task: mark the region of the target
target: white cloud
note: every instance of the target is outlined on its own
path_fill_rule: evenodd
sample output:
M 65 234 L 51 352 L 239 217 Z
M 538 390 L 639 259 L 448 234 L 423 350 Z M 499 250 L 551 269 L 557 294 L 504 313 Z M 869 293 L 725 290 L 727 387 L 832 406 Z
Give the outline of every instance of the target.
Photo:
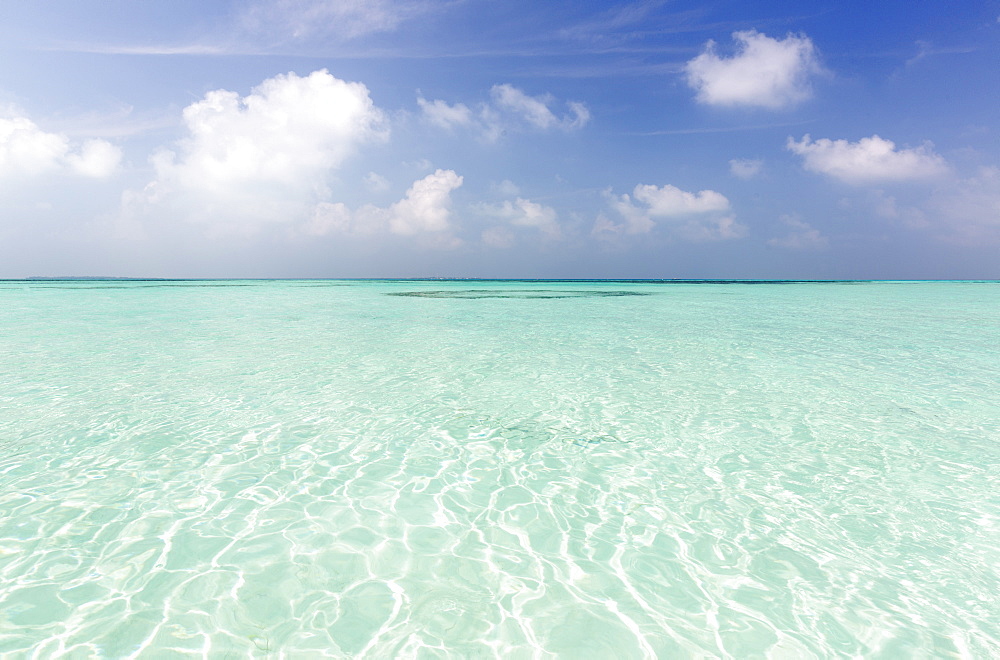
M 26 175 L 35 175 L 58 168 L 68 149 L 68 140 L 58 135 L 44 132 L 28 119 L 23 117 L 16 117 L 8 119 L 0 119 L 0 176 L 19 173 Z
M 737 54 L 730 58 L 720 57 L 716 52 L 715 42 L 709 40 L 703 53 L 688 62 L 685 66 L 688 84 L 697 92 L 697 100 L 703 104 L 726 106 L 752 106 L 776 109 L 796 104 L 811 96 L 811 77 L 821 71 L 813 42 L 807 36 L 790 34 L 780 41 L 752 30 L 732 33 L 733 38 L 739 44 Z
M 389 210 L 389 228 L 394 234 L 411 235 L 420 232 L 438 232 L 450 229 L 450 192 L 463 184 L 463 178 L 451 170 L 439 170 L 414 183 L 408 190 L 405 198 L 392 205 Z
M 122 155 L 121 150 L 107 141 L 96 139 L 87 140 L 76 148 L 65 135 L 44 131 L 28 118 L 11 114 L 6 118 L 0 117 L 0 177 L 14 177 L 34 176 L 47 173 L 68 172 L 92 178 L 105 178 L 117 171 Z
M 807 170 L 827 175 L 848 183 L 858 185 L 874 182 L 889 181 L 902 181 L 938 177 L 948 172 L 947 163 L 927 145 L 909 149 L 896 149 L 895 143 L 875 135 L 852 143 L 842 139 L 837 140 L 821 139 L 813 141 L 807 133 L 799 142 L 789 137 L 786 145 L 787 149 L 802 157 Z
M 686 192 L 668 184 L 661 187 L 657 187 L 653 185 L 638 185 L 634 190 L 634 198 L 648 205 L 650 215 L 664 217 L 679 216 L 689 214 L 728 210 L 730 205 L 728 199 L 720 193 L 710 190 L 703 190 L 697 193 Z
M 763 161 L 758 159 L 731 159 L 729 162 L 731 175 L 744 180 L 749 180 L 759 175 L 763 168 Z
M 322 70 L 303 77 L 291 73 L 267 79 L 244 97 L 227 90 L 212 91 L 185 109 L 182 115 L 189 135 L 177 144 L 176 151 L 164 150 L 151 158 L 158 177 L 139 194 L 126 195 L 127 211 L 143 213 L 160 206 L 181 219 L 248 226 L 261 223 L 293 221 L 329 194 L 326 184 L 329 175 L 363 143 L 384 140 L 388 135 L 384 113 L 375 107 L 364 84 L 345 82 Z
M 608 191 L 606 197 L 610 205 L 624 220 L 624 225 L 616 225 L 603 215 L 599 218 L 595 233 L 609 233 L 643 234 L 651 232 L 658 224 L 667 225 L 672 233 L 684 239 L 698 241 L 738 238 L 745 234 L 746 228 L 734 220 L 728 198 L 715 191 L 705 189 L 696 193 L 687 192 L 669 184 L 661 187 L 640 184 L 635 187 L 632 196 L 625 194 L 617 196 Z
M 80 175 L 95 178 L 103 178 L 108 176 L 116 170 L 121 160 L 122 154 L 121 150 L 117 147 L 104 140 L 92 139 L 84 142 L 80 149 L 79 153 L 69 153 L 66 157 L 66 161 L 73 171 Z
M 821 232 L 802 220 L 796 215 L 783 215 L 780 219 L 790 230 L 786 235 L 769 239 L 767 244 L 772 246 L 795 250 L 810 250 L 819 249 L 827 246 L 829 240 Z
M 500 204 L 480 204 L 477 209 L 485 215 L 503 220 L 514 226 L 535 228 L 553 239 L 561 235 L 561 229 L 557 220 L 558 216 L 555 209 L 519 197 L 514 201 L 507 200 Z
M 590 112 L 583 103 L 572 101 L 566 103 L 569 112 L 560 116 L 553 109 L 556 100 L 550 95 L 531 96 L 510 84 L 498 84 L 490 89 L 490 101 L 479 105 L 476 111 L 461 103 L 451 105 L 442 100 L 429 101 L 418 96 L 418 104 L 426 121 L 444 129 L 466 128 L 479 132 L 482 139 L 493 143 L 508 131 L 521 131 L 525 130 L 544 131 L 558 130 L 567 131 L 579 130 L 590 121 Z
M 388 233 L 403 236 L 413 236 L 419 234 L 433 234 L 446 235 L 454 228 L 451 222 L 451 192 L 462 185 L 463 177 L 451 170 L 439 170 L 414 182 L 407 191 L 405 197 L 388 207 L 378 207 L 368 204 L 352 212 L 345 204 L 324 202 L 317 204 L 310 219 L 303 227 L 303 232 L 312 235 L 340 234 L 351 235 L 374 235 Z M 453 241 L 445 241 L 443 245 L 450 245 Z

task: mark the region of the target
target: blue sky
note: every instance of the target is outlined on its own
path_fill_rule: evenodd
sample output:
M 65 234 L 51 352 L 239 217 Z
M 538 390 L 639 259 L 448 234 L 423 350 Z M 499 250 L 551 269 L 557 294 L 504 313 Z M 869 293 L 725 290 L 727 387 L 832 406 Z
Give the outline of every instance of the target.
M 607 2 L 279 0 L 151 3 L 59 1 L 7 4 L 0 10 L 0 277 L 75 275 L 208 277 L 927 278 L 1000 278 L 1000 2 Z

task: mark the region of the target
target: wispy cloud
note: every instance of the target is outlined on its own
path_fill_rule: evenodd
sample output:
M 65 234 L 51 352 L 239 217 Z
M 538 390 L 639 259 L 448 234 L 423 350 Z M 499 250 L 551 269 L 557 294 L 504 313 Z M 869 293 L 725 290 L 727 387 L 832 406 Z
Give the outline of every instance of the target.
M 377 34 L 393 32 L 406 23 L 429 14 L 445 11 L 460 1 L 434 2 L 427 0 L 255 0 L 243 6 L 234 16 L 208 27 L 201 37 L 188 42 L 131 43 L 81 42 L 62 41 L 35 47 L 41 50 L 139 56 L 189 56 L 320 53 L 332 56 L 373 57 L 399 57 L 398 49 L 357 48 L 358 40 Z M 343 47 L 348 43 L 353 46 L 348 50 Z
M 739 24 L 729 21 L 705 21 L 710 11 L 706 8 L 676 11 L 662 10 L 673 6 L 668 0 L 645 0 L 628 3 L 599 12 L 570 25 L 561 26 L 552 36 L 563 42 L 593 47 L 631 47 L 640 48 L 651 38 L 688 33 L 730 31 Z
M 38 50 L 49 51 L 86 53 L 117 55 L 216 55 L 233 54 L 233 48 L 217 44 L 156 44 L 128 45 L 101 43 L 71 42 L 56 42 L 51 44 L 38 46 Z
M 648 21 L 652 13 L 659 7 L 666 4 L 666 0 L 647 1 L 633 2 L 611 8 L 585 20 L 562 28 L 557 32 L 560 37 L 570 39 L 581 39 L 592 41 L 596 39 Z
M 177 127 L 182 123 L 176 114 L 162 111 L 136 113 L 132 106 L 121 106 L 110 110 L 89 112 L 81 115 L 65 117 L 49 117 L 45 123 L 49 128 L 70 137 L 85 138 L 123 138 Z
M 495 142 L 508 131 L 531 130 L 543 132 L 553 130 L 571 131 L 580 129 L 590 121 L 590 112 L 583 103 L 572 101 L 565 102 L 568 112 L 559 116 L 553 110 L 555 99 L 549 94 L 532 96 L 509 84 L 497 84 L 490 89 L 490 102 L 480 103 L 475 110 L 462 103 L 452 105 L 442 100 L 427 100 L 418 96 L 418 104 L 426 121 L 439 127 L 450 130 L 460 128 L 476 131 L 486 142 Z
M 393 31 L 405 22 L 441 6 L 441 3 L 432 3 L 425 0 L 257 0 L 244 9 L 237 18 L 237 27 L 247 34 L 261 37 L 271 42 L 281 43 L 290 40 L 298 41 L 320 38 L 336 37 L 342 39 L 355 39 L 377 33 Z
M 792 214 L 782 215 L 780 220 L 788 229 L 787 233 L 781 236 L 772 238 L 767 241 L 767 245 L 793 250 L 814 250 L 823 248 L 828 245 L 828 238 L 817 229 L 802 220 L 798 215 Z
M 669 129 L 654 131 L 630 133 L 625 133 L 626 135 L 645 136 L 670 135 L 704 134 L 738 132 L 797 126 L 813 123 L 814 119 L 800 121 L 732 126 L 674 129 Z
M 909 230 L 925 232 L 944 242 L 964 246 L 1000 246 L 1000 167 L 986 165 L 967 177 L 948 177 L 941 180 L 929 191 L 923 187 L 917 190 L 903 191 L 898 195 L 889 195 L 881 190 L 874 190 L 869 199 L 875 215 L 895 225 Z
M 763 168 L 763 161 L 760 159 L 731 159 L 729 162 L 731 174 L 739 179 L 748 180 L 755 178 L 760 174 Z
M 976 51 L 974 47 L 964 46 L 938 47 L 927 41 L 919 40 L 916 43 L 918 53 L 906 60 L 905 66 L 909 67 L 921 61 L 933 56 L 954 54 L 968 54 Z

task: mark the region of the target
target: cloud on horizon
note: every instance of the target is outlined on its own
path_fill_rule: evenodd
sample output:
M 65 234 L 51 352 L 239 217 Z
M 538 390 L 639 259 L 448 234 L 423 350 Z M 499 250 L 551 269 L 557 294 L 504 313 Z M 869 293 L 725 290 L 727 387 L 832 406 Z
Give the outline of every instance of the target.
M 455 247 L 461 242 L 449 233 L 456 228 L 451 221 L 451 192 L 463 185 L 463 177 L 452 170 L 439 170 L 413 183 L 402 199 L 385 208 L 367 204 L 353 211 L 342 203 L 321 202 L 314 208 L 311 219 L 301 227 L 303 233 L 316 236 L 335 234 L 358 236 L 371 236 L 388 233 L 400 236 L 411 236 L 427 234 L 436 235 L 437 239 L 431 245 L 438 247 Z
M 828 238 L 817 229 L 802 220 L 797 214 L 781 215 L 780 221 L 790 229 L 784 236 L 771 238 L 767 241 L 767 245 L 793 250 L 814 250 L 823 248 L 828 245 Z
M 610 206 L 623 220 L 624 224 L 616 224 L 603 215 L 599 217 L 592 233 L 597 236 L 620 234 L 648 234 L 659 225 L 667 226 L 672 234 L 684 240 L 695 241 L 725 240 L 742 237 L 746 232 L 746 227 L 736 222 L 728 199 L 722 194 L 712 190 L 703 190 L 696 193 L 688 192 L 668 184 L 661 187 L 641 183 L 635 187 L 632 195 L 624 194 L 617 196 L 608 191 L 604 194 Z
M 934 192 L 928 204 L 930 212 L 944 230 L 946 240 L 963 245 L 1000 245 L 1000 167 L 981 167 L 975 175 L 958 181 L 953 185 L 943 186 Z
M 562 235 L 556 210 L 551 207 L 536 203 L 524 198 L 518 197 L 513 201 L 507 200 L 498 204 L 480 204 L 475 208 L 485 216 L 505 221 L 512 226 L 536 229 L 549 238 L 558 238 Z M 498 235 L 495 231 L 493 235 Z
M 877 216 L 906 229 L 925 232 L 944 242 L 966 246 L 1000 245 L 1000 168 L 994 166 L 982 167 L 973 175 L 963 178 L 944 180 L 927 195 L 914 199 L 912 195 L 907 199 L 899 199 L 880 190 L 873 195 L 874 211 Z

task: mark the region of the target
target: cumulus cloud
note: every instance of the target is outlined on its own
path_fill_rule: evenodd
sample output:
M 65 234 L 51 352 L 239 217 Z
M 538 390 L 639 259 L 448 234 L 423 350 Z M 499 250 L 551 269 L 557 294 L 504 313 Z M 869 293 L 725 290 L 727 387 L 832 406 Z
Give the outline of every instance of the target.
M 703 52 L 685 65 L 686 81 L 696 92 L 697 101 L 705 104 L 723 106 L 750 106 L 777 109 L 793 105 L 811 97 L 811 77 L 821 71 L 815 46 L 807 36 L 790 34 L 781 40 L 750 30 L 732 33 L 733 39 L 738 43 L 736 55 L 728 58 L 717 55 L 715 42 L 709 40 Z
M 754 178 L 760 174 L 763 168 L 763 161 L 758 159 L 731 159 L 729 162 L 731 175 L 744 180 L 749 180 Z
M 478 210 L 487 216 L 503 220 L 514 226 L 534 228 L 552 238 L 560 237 L 561 229 L 557 220 L 558 215 L 555 209 L 519 197 L 514 201 L 507 200 L 499 204 L 480 204 Z
M 439 170 L 416 182 L 408 189 L 405 198 L 392 205 L 389 210 L 389 228 L 394 234 L 411 235 L 420 232 L 438 232 L 450 229 L 450 192 L 462 185 L 464 179 L 451 170 Z
M 804 166 L 808 170 L 830 176 L 850 184 L 860 185 L 872 182 L 901 181 L 931 178 L 943 175 L 949 170 L 946 162 L 927 145 L 909 149 L 897 149 L 895 143 L 875 135 L 853 143 L 843 139 L 831 140 L 826 138 L 813 141 L 807 133 L 800 142 L 789 137 L 786 145 L 787 149 L 802 157 Z
M 725 211 L 729 209 L 729 202 L 727 198 L 719 193 L 711 190 L 703 190 L 697 193 L 686 192 L 668 184 L 661 187 L 639 184 L 634 191 L 634 198 L 648 205 L 650 215 L 668 217 L 715 211 Z
M 617 196 L 608 191 L 606 197 L 611 207 L 623 220 L 625 224 L 615 224 L 602 215 L 595 227 L 596 234 L 613 233 L 640 234 L 650 233 L 657 225 L 667 225 L 672 233 L 682 238 L 697 241 L 730 239 L 744 236 L 746 228 L 737 222 L 731 213 L 730 202 L 724 195 L 712 190 L 703 190 L 696 193 L 688 192 L 668 184 L 661 187 L 642 184 L 636 186 L 631 196 L 627 194 Z
M 506 131 L 532 130 L 544 132 L 554 130 L 571 131 L 580 129 L 590 121 L 590 112 L 583 103 L 572 101 L 566 103 L 567 113 L 559 115 L 553 110 L 556 103 L 552 95 L 531 96 L 507 83 L 492 86 L 490 93 L 490 101 L 482 103 L 475 110 L 462 103 L 451 105 L 442 100 L 429 101 L 419 96 L 418 103 L 425 121 L 448 130 L 463 128 L 478 131 L 483 139 L 490 142 L 498 140 Z
M 767 245 L 795 250 L 812 250 L 826 247 L 828 240 L 821 232 L 802 220 L 796 215 L 783 215 L 780 219 L 782 223 L 788 227 L 789 231 L 783 236 L 772 238 L 767 241 Z
M 462 185 L 463 177 L 451 170 L 439 170 L 413 183 L 403 198 L 388 207 L 379 207 L 369 204 L 352 211 L 343 203 L 322 202 L 316 205 L 310 219 L 303 228 L 303 232 L 312 235 L 323 235 L 336 233 L 348 235 L 373 235 L 387 232 L 402 236 L 413 236 L 419 234 L 435 234 L 444 235 L 454 228 L 451 222 L 451 192 Z M 444 245 L 450 245 L 454 241 L 444 241 Z
M 327 178 L 362 143 L 384 140 L 388 134 L 384 113 L 375 107 L 364 84 L 345 82 L 322 70 L 303 77 L 290 73 L 265 80 L 244 98 L 229 90 L 215 90 L 183 110 L 183 119 L 189 134 L 172 149 L 159 152 L 152 157 L 157 177 L 140 193 L 125 195 L 129 207 L 164 207 L 183 219 L 210 222 L 235 222 L 244 224 L 290 221 L 328 194 Z
M 7 117 L 0 117 L 0 178 L 18 176 L 35 176 L 47 173 L 66 172 L 92 178 L 106 178 L 117 170 L 122 157 L 121 150 L 107 141 L 96 139 L 87 140 L 80 145 L 73 145 L 66 136 L 44 131 L 28 118 L 11 114 Z

